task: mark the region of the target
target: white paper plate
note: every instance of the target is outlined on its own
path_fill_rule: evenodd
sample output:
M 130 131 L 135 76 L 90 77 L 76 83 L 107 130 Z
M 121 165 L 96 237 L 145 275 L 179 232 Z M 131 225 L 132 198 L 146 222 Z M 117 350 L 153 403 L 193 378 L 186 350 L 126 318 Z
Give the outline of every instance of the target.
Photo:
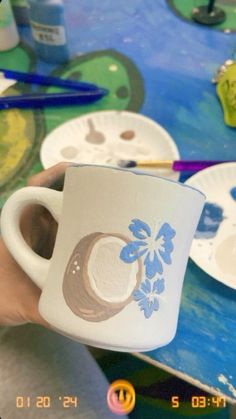
M 187 184 L 200 190 L 206 195 L 206 204 L 191 247 L 190 256 L 198 266 L 210 275 L 219 281 L 232 288 L 236 289 L 236 163 L 223 163 L 206 169 L 199 172 L 186 181 Z
M 43 167 L 47 168 L 61 161 L 69 161 L 77 163 L 98 164 L 116 167 L 118 160 L 130 160 L 143 159 L 147 160 L 160 159 L 171 159 L 175 160 L 179 159 L 179 153 L 176 144 L 166 130 L 152 120 L 139 114 L 125 111 L 97 111 L 99 112 L 90 113 L 67 122 L 58 127 L 47 136 L 42 144 L 40 156 Z M 180 174 L 171 170 L 158 170 L 148 169 L 149 172 L 174 180 L 178 180 Z

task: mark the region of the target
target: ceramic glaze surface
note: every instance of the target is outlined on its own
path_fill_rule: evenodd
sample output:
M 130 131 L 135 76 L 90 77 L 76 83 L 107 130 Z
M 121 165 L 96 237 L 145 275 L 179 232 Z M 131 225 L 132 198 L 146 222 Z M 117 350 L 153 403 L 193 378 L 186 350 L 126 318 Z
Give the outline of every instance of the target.
M 182 286 L 190 247 L 205 200 L 204 195 L 195 189 L 179 183 L 143 173 L 99 166 L 85 166 L 67 168 L 63 193 L 41 188 L 26 188 L 16 192 L 4 206 L 2 217 L 2 232 L 17 261 L 42 290 L 39 306 L 40 314 L 57 330 L 82 342 L 104 348 L 123 351 L 142 351 L 165 345 L 174 337 L 176 331 Z M 22 207 L 36 200 L 48 208 L 59 222 L 58 231 L 53 256 L 50 261 L 40 258 L 29 250 L 13 220 L 17 219 L 17 213 Z

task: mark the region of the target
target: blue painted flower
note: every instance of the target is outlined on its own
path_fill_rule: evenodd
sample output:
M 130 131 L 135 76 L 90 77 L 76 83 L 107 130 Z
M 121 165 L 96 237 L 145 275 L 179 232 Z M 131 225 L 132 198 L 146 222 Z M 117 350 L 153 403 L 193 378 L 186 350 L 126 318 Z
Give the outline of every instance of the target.
M 150 318 L 154 311 L 158 311 L 159 307 L 159 302 L 157 297 L 164 291 L 165 287 L 163 278 L 160 278 L 151 284 L 150 280 L 146 279 L 145 280 L 145 281 L 141 283 L 140 289 L 135 290 L 133 293 L 134 300 L 137 301 L 141 311 L 143 310 L 144 314 L 146 318 Z
M 149 226 L 144 222 L 138 219 L 133 219 L 131 224 L 129 225 L 129 229 L 138 240 L 131 241 L 123 248 L 120 254 L 120 258 L 127 263 L 132 263 L 139 258 L 145 255 L 144 262 L 147 278 L 153 278 L 157 273 L 162 274 L 163 272 L 163 262 L 167 264 L 171 264 L 171 253 L 174 248 L 172 240 L 176 233 L 174 229 L 167 223 L 163 224 L 157 233 L 156 236 L 152 237 L 151 230 Z

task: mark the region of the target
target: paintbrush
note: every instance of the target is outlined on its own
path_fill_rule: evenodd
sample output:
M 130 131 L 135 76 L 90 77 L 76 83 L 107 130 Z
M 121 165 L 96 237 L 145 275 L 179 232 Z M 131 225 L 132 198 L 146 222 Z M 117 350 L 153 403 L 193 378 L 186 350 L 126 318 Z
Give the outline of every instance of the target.
M 118 160 L 118 166 L 122 168 L 142 168 L 165 169 L 171 169 L 174 171 L 191 171 L 195 172 L 214 165 L 222 163 L 232 162 L 233 160 L 224 161 L 222 160 L 155 160 L 151 161 L 137 160 L 138 161 L 132 160 Z
M 12 108 L 28 109 L 33 108 L 39 108 L 51 106 L 80 105 L 88 104 L 96 101 L 100 99 L 108 93 L 102 87 L 101 89 L 85 91 L 79 91 L 56 93 L 50 93 L 50 94 L 38 92 L 30 94 L 25 94 L 14 96 L 0 96 L 0 110 L 6 110 Z
M 0 77 L 8 79 L 13 79 L 17 81 L 26 83 L 31 84 L 35 84 L 45 86 L 53 86 L 70 89 L 84 91 L 93 91 L 102 90 L 108 94 L 108 90 L 91 83 L 86 82 L 82 81 L 78 81 L 67 79 L 58 78 L 53 76 L 45 76 L 41 74 L 20 72 L 6 69 L 0 68 Z

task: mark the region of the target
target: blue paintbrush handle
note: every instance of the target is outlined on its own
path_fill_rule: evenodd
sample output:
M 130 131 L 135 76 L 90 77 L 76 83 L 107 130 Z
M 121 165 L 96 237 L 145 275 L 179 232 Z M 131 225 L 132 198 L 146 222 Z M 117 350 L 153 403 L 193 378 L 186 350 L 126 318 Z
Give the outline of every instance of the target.
M 3 73 L 5 78 L 12 79 L 23 82 L 28 83 L 41 85 L 48 86 L 54 86 L 58 87 L 71 89 L 85 91 L 93 91 L 101 88 L 96 85 L 91 83 L 75 81 L 71 80 L 62 79 L 50 76 L 45 76 L 38 74 L 30 73 L 26 73 L 15 71 L 0 68 L 0 73 Z M 106 90 L 108 93 L 108 89 L 103 89 Z
M 29 108 L 39 108 L 51 106 L 77 105 L 81 105 L 93 102 L 103 97 L 106 93 L 102 89 L 98 90 L 94 91 L 82 92 L 69 92 L 61 93 L 45 94 L 41 93 L 29 94 L 14 96 L 6 96 L 0 97 L 0 110 L 4 110 L 12 108 L 28 109 Z

